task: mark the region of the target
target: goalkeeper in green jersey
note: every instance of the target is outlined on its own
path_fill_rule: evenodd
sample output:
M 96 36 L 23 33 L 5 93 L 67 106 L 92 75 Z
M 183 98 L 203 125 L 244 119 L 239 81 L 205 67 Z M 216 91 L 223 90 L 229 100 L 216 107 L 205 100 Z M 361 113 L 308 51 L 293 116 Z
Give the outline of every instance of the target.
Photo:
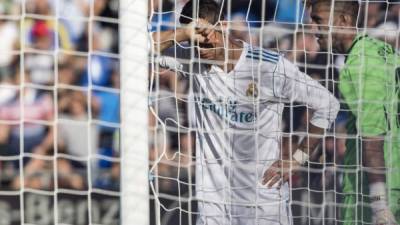
M 347 123 L 348 138 L 346 144 L 344 184 L 343 188 L 344 196 L 344 205 L 341 215 L 344 225 L 357 224 L 371 224 L 375 225 L 388 224 L 398 224 L 400 220 L 400 133 L 399 108 L 400 56 L 390 45 L 376 39 L 371 38 L 364 34 L 357 35 L 354 31 L 357 23 L 360 7 L 358 1 L 345 0 L 341 1 L 335 0 L 319 0 L 310 2 L 311 17 L 318 28 L 316 36 L 320 45 L 321 49 L 332 50 L 342 54 L 346 54 L 345 66 L 340 73 L 339 88 L 348 109 L 351 115 Z

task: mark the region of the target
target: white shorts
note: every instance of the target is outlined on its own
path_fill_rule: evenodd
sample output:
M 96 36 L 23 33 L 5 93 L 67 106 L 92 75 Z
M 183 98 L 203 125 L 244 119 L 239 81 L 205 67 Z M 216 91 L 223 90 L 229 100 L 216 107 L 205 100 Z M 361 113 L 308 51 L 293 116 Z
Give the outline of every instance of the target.
M 285 201 L 274 204 L 270 204 L 262 206 L 235 206 L 223 204 L 205 202 L 200 200 L 198 203 L 198 212 L 197 225 L 292 225 L 292 217 L 290 208 L 288 202 Z

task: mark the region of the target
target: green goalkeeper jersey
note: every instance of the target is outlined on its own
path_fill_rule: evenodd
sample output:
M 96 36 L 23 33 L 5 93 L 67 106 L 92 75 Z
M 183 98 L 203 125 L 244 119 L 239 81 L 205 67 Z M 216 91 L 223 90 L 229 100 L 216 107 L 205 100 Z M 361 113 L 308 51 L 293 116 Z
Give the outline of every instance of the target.
M 348 53 L 344 67 L 340 74 L 339 88 L 349 111 L 350 118 L 347 123 L 348 138 L 346 144 L 346 150 L 344 162 L 345 169 L 343 190 L 344 194 L 344 210 L 342 210 L 342 218 L 345 224 L 363 224 L 371 221 L 371 212 L 369 206 L 368 191 L 368 182 L 366 174 L 362 172 L 362 137 L 383 136 L 385 139 L 384 150 L 385 162 L 387 170 L 386 174 L 390 207 L 398 222 L 400 221 L 400 124 L 398 100 L 399 102 L 400 62 L 400 56 L 390 45 L 366 35 L 359 35 L 355 39 Z

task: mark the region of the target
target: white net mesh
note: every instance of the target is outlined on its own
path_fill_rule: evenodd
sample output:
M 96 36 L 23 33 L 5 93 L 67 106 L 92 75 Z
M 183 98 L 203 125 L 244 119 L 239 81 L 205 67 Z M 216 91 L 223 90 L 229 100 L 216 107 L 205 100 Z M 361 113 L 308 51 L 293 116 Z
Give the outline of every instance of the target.
M 287 217 L 294 224 L 370 224 L 369 194 L 359 188 L 369 186 L 365 179 L 359 180 L 359 171 L 367 173 L 368 167 L 360 162 L 350 160 L 351 151 L 358 155 L 363 155 L 363 146 L 351 147 L 351 143 L 363 140 L 361 131 L 352 134 L 348 126 L 353 116 L 339 88 L 340 82 L 339 74 L 345 70 L 345 59 L 348 53 L 332 50 L 339 38 L 336 34 L 367 34 L 377 42 L 399 49 L 399 5 L 397 1 L 359 1 L 359 13 L 351 15 L 360 25 L 346 27 L 337 25 L 331 12 L 340 13 L 329 6 L 325 12 L 328 16 L 325 25 L 326 29 L 316 29 L 316 19 L 312 20 L 310 8 L 301 1 L 217 1 L 221 6 L 216 18 L 223 20 L 229 32 L 223 32 L 223 45 L 208 46 L 214 53 L 206 53 L 191 45 L 191 41 L 184 40 L 178 30 L 183 27 L 179 20 L 180 12 L 187 1 L 163 1 L 153 0 L 149 22 L 153 36 L 152 71 L 150 75 L 150 107 L 149 118 L 151 197 L 151 224 L 208 224 L 287 224 Z M 321 144 L 310 156 L 310 162 L 298 173 L 290 176 L 287 202 L 284 194 L 269 201 L 260 194 L 264 189 L 254 182 L 252 187 L 246 184 L 244 176 L 252 176 L 258 172 L 256 168 L 259 162 L 274 160 L 260 151 L 273 151 L 274 145 L 261 145 L 271 140 L 277 141 L 279 150 L 286 149 L 293 153 L 301 140 L 309 135 L 309 122 L 316 109 L 302 102 L 268 98 L 268 85 L 259 84 L 272 64 L 264 65 L 262 61 L 274 63 L 276 55 L 268 50 L 274 50 L 322 85 L 340 101 L 341 108 L 332 126 L 323 136 Z M 394 138 L 385 144 L 387 178 L 400 169 L 396 153 L 397 132 L 392 130 L 388 136 Z M 274 127 L 273 118 L 262 124 L 262 116 L 268 117 L 268 105 L 285 103 L 283 113 L 278 107 L 274 109 L 279 119 L 279 128 L 263 134 L 267 126 Z M 390 206 L 393 214 L 399 219 L 398 198 L 396 184 L 388 184 Z M 243 57 L 235 57 L 235 50 L 252 51 L 251 58 L 261 63 L 245 66 Z M 210 8 L 201 12 L 199 1 L 193 1 L 194 18 L 209 13 L 208 22 L 215 16 Z M 331 35 L 329 50 L 322 50 L 315 36 Z M 257 155 L 253 162 L 254 167 L 241 174 L 239 167 L 243 165 L 242 161 L 251 160 L 253 151 Z M 386 64 L 384 72 L 394 77 L 393 65 Z M 255 115 L 237 111 L 247 105 Z M 230 43 L 227 39 L 245 43 L 248 48 Z M 253 200 L 242 202 L 254 193 L 258 196 Z M 159 54 L 164 45 L 168 45 L 172 48 Z M 394 53 L 394 66 L 398 65 L 398 56 Z M 396 96 L 391 103 L 391 107 L 398 105 Z M 344 196 L 358 196 L 349 202 Z M 275 72 L 277 77 L 291 72 Z M 354 102 L 368 101 L 363 96 Z M 284 212 L 291 207 L 292 217 Z M 354 85 L 364 84 L 361 77 Z M 360 187 L 350 190 L 349 183 Z M 366 62 L 357 67 L 362 72 Z M 385 87 L 386 91 L 396 91 L 391 87 Z M 252 122 L 254 126 L 246 126 L 245 122 Z M 283 204 L 287 208 L 277 212 Z M 357 112 L 363 114 L 364 110 L 360 107 Z M 210 57 L 215 53 L 222 57 Z M 268 215 L 268 209 L 276 216 Z M 369 65 L 372 70 L 379 66 Z M 258 207 L 262 211 L 250 210 Z M 174 31 L 170 37 L 167 31 Z M 275 200 L 282 203 L 273 205 Z M 248 141 L 257 136 L 254 142 Z
M 0 55 L 1 102 L 0 109 L 1 138 L 0 149 L 0 198 L 1 224 L 118 224 L 120 220 L 120 172 L 119 145 L 120 111 L 119 90 L 118 19 L 119 1 L 79 1 L 59 0 L 55 1 L 39 0 L 6 0 L 0 2 L 0 32 L 2 37 Z

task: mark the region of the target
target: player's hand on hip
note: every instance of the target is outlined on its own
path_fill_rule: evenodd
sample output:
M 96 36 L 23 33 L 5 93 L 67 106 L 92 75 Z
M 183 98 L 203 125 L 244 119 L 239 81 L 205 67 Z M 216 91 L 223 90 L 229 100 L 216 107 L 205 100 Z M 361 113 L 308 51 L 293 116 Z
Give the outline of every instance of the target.
M 273 187 L 279 187 L 284 183 L 288 181 L 290 176 L 301 168 L 301 166 L 297 161 L 293 160 L 279 160 L 275 162 L 264 172 L 264 174 L 262 184 L 265 185 L 270 188 Z

